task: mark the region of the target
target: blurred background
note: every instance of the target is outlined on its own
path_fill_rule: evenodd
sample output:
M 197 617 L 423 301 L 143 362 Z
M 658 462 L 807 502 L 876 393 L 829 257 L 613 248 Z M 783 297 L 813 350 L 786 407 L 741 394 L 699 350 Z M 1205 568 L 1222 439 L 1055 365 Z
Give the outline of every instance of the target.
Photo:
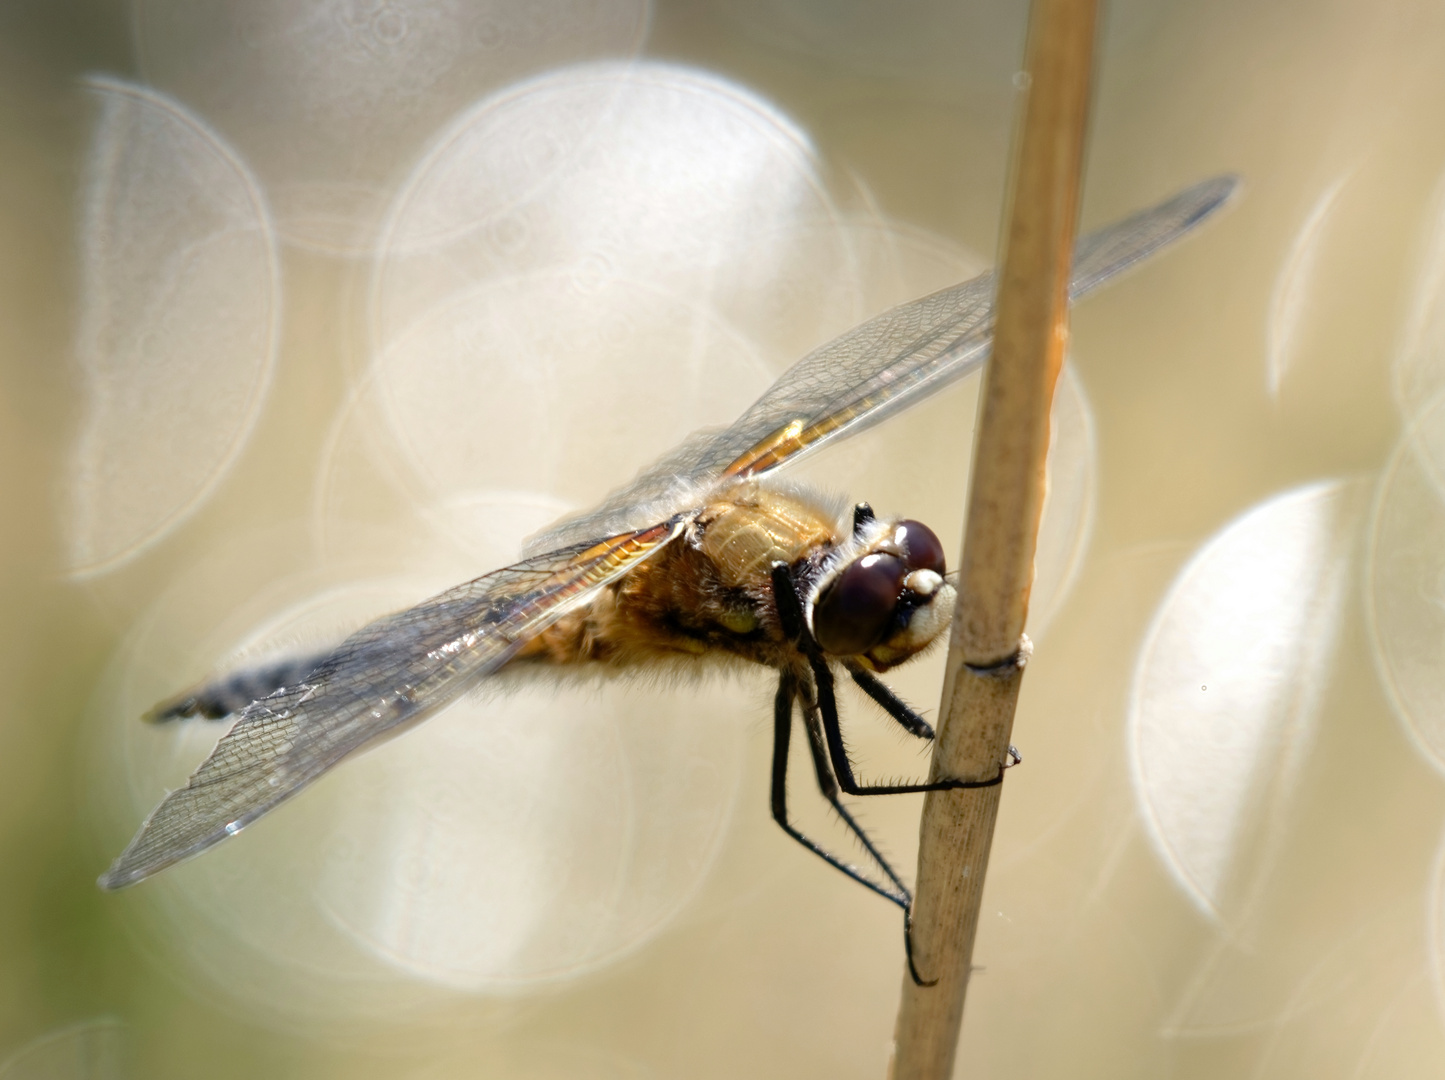
M 898 912 L 790 843 L 767 816 L 768 678 L 543 686 L 467 699 L 399 741 L 358 759 L 216 851 L 118 895 L 93 884 L 154 804 L 207 754 L 220 727 L 142 725 L 143 710 L 213 671 L 334 640 L 374 616 L 511 561 L 530 532 L 595 501 L 696 426 L 727 423 L 799 355 L 872 314 L 980 271 L 995 251 L 1027 7 L 1015 0 L 881 4 L 777 0 L 257 0 L 11 0 L 0 8 L 0 944 L 0 1079 L 882 1076 L 904 969 Z M 1423 1 L 1189 5 L 1120 0 L 1106 8 L 1083 210 L 1084 228 L 1099 226 L 1221 171 L 1245 177 L 1244 197 L 1188 240 L 1080 306 L 1060 398 L 1025 687 L 991 866 L 958 1075 L 1412 1077 L 1445 1069 L 1445 292 L 1445 10 Z M 794 470 L 794 480 L 928 522 L 958 550 L 976 387 L 967 382 Z M 927 757 L 854 694 L 844 719 L 865 776 L 923 773 Z M 913 867 L 919 802 L 871 799 L 860 814 L 902 868 Z M 937 654 L 896 672 L 895 686 L 931 716 L 943 662 Z M 799 768 L 792 790 L 804 822 L 846 850 Z

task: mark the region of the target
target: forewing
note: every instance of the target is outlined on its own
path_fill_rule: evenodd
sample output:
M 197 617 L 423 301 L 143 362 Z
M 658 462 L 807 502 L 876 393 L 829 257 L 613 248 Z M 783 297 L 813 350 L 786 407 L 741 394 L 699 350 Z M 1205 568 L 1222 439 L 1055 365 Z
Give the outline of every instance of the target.
M 558 618 L 662 548 L 679 534 L 686 521 L 680 517 L 646 529 L 536 557 L 453 588 L 406 611 L 373 622 L 350 637 L 305 678 L 243 708 L 235 724 L 184 786 L 165 797 L 100 882 L 106 889 L 129 885 L 225 839 L 310 783 L 351 753 L 431 713 L 507 662 L 521 646 Z
M 756 477 L 815 449 L 874 425 L 975 370 L 988 356 L 993 336 L 995 276 L 990 273 L 889 310 L 812 352 L 790 368 L 730 428 L 699 431 L 593 511 L 565 520 L 529 542 L 528 551 L 576 542 L 580 537 L 620 532 L 688 506 L 719 477 Z M 1074 301 L 1186 234 L 1228 201 L 1240 185 L 1237 177 L 1225 176 L 1205 181 L 1150 209 L 1084 237 L 1078 242 L 1069 293 Z

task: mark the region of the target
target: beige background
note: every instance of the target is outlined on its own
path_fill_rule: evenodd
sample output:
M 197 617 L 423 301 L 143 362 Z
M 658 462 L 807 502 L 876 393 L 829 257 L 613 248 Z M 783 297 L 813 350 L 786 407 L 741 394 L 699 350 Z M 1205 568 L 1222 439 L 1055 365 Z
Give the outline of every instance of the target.
M 367 399 L 377 316 L 374 222 L 434 130 L 485 94 L 566 62 L 627 54 L 699 68 L 772 105 L 768 124 L 797 127 L 796 189 L 834 214 L 790 219 L 798 257 L 772 254 L 790 294 L 748 282 L 749 250 L 735 249 L 725 285 L 683 260 L 675 293 L 703 280 L 716 342 L 692 357 L 763 377 L 855 319 L 954 279 L 992 251 L 1003 188 L 1023 4 L 661 3 L 645 18 L 579 6 L 554 25 L 492 21 L 456 39 L 511 50 L 490 76 L 401 82 L 368 109 L 411 95 L 419 111 L 288 159 L 319 114 L 283 107 L 301 47 L 270 53 L 266 80 L 193 57 L 186 32 L 164 39 L 171 67 L 136 49 L 134 25 L 168 5 L 9 2 L 0 13 L 0 696 L 0 1077 L 654 1077 L 883 1075 L 902 966 L 897 912 L 791 845 L 767 817 L 767 680 L 546 693 L 512 700 L 546 736 L 577 750 L 551 809 L 581 852 L 611 838 L 607 784 L 581 766 L 619 753 L 640 793 L 629 802 L 630 876 L 549 864 L 554 893 L 583 909 L 605 877 L 615 891 L 590 952 L 544 933 L 530 974 L 492 979 L 454 941 L 488 944 L 496 908 L 426 905 L 426 882 L 413 888 L 403 963 L 349 924 L 310 873 L 360 798 L 372 816 L 348 821 L 364 892 L 389 879 L 365 860 L 404 809 L 437 830 L 470 815 L 468 773 L 389 788 L 412 743 L 383 748 L 208 858 L 120 896 L 92 884 L 152 800 L 196 761 L 215 731 L 160 738 L 134 715 L 258 636 L 300 642 L 489 567 L 562 504 L 599 496 L 654 452 L 648 427 L 684 420 L 660 405 L 609 408 L 580 449 L 510 502 L 516 515 L 486 534 L 496 488 L 531 459 L 512 441 L 487 454 L 492 428 L 547 438 L 591 413 L 611 362 L 669 377 L 668 303 L 630 303 L 627 337 L 584 336 L 571 360 L 594 381 L 585 392 L 565 369 L 544 388 L 557 413 L 521 413 L 478 396 L 471 451 L 492 469 L 481 511 L 370 438 L 390 402 Z M 966 1076 L 1433 1077 L 1445 1066 L 1445 867 L 1435 662 L 1442 537 L 1431 468 L 1437 184 L 1445 164 L 1445 14 L 1423 1 L 1175 5 L 1135 0 L 1108 9 L 1083 215 L 1098 225 L 1218 171 L 1242 173 L 1248 189 L 1227 217 L 1077 311 L 1075 371 L 1091 414 L 1096 458 L 1059 489 L 1094 510 L 1087 550 L 1031 664 L 1015 732 L 1027 763 L 1008 777 L 959 1062 Z M 222 133 L 272 200 L 281 316 L 269 387 L 233 461 L 164 534 L 97 572 L 76 576 L 76 448 L 92 414 L 76 343 L 88 302 L 82 212 L 98 100 L 79 81 L 96 72 L 164 88 Z M 967 385 L 800 469 L 811 482 L 929 522 L 956 547 L 974 395 Z M 849 698 L 854 750 L 874 775 L 923 770 L 923 758 Z M 375 2 L 315 7 L 321 43 L 343 22 L 392 41 L 395 17 L 451 7 Z M 863 812 L 903 868 L 912 864 L 918 804 L 900 797 Z M 1314 481 L 1339 483 L 1270 507 L 1183 580 L 1183 567 L 1243 513 Z M 497 867 L 463 844 L 437 856 L 485 899 Z M 931 709 L 940 677 L 937 656 L 897 675 L 900 690 Z M 626 281 L 646 280 L 648 249 L 601 229 Z M 561 286 L 537 333 L 594 326 Z M 178 430 L 175 455 L 215 434 L 187 412 L 148 418 Z M 326 167 L 366 197 L 282 188 Z M 379 583 L 312 618 L 292 607 L 359 581 Z M 465 418 L 469 401 L 443 384 L 431 404 Z M 696 782 L 665 784 L 678 761 L 707 764 Z M 1181 686 L 1233 694 L 1210 714 Z M 668 174 L 687 193 L 720 181 Z M 272 127 L 246 120 L 252 92 Z M 636 211 L 637 180 L 612 197 Z M 471 754 L 478 731 L 450 721 Z

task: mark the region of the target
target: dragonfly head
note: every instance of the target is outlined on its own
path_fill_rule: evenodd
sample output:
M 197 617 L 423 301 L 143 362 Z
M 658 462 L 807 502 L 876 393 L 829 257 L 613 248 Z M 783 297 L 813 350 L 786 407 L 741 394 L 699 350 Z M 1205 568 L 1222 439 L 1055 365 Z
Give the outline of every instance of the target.
M 856 512 L 852 540 L 840 546 L 838 556 L 819 579 L 808 613 L 813 633 L 821 649 L 834 655 L 853 657 L 879 673 L 905 661 L 931 644 L 951 621 L 956 591 L 946 580 L 943 546 L 931 529 L 914 520 L 879 521 L 870 512 Z

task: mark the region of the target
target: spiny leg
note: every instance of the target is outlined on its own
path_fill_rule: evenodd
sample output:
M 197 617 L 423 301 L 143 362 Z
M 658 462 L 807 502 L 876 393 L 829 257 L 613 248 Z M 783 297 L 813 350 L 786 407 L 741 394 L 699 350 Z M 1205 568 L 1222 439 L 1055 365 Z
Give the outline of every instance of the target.
M 935 737 L 934 729 L 916 712 L 893 693 L 891 689 L 865 669 L 848 666 L 850 674 L 859 687 L 905 729 L 918 737 L 931 740 Z M 1009 761 L 1002 767 L 1006 769 L 1021 763 L 1022 757 L 1016 747 L 1010 745 L 1008 749 Z
M 804 727 L 807 734 L 815 773 L 821 793 L 858 840 L 874 863 L 878 866 L 903 896 L 911 898 L 910 891 L 862 827 L 839 799 L 839 786 L 829 766 L 825 738 L 817 706 L 804 682 L 797 686 L 796 696 L 802 707 Z
M 1001 784 L 1006 766 L 1001 765 L 996 777 L 980 781 L 949 779 L 919 783 L 880 785 L 865 785 L 857 782 L 842 738 L 831 670 L 814 645 L 814 653 L 808 657 L 814 675 L 819 709 L 830 759 L 839 784 L 844 792 L 855 796 L 916 793 L 934 791 L 972 789 L 988 787 Z
M 786 639 L 805 651 L 808 644 L 816 645 L 812 643 L 811 634 L 807 633 L 801 600 L 786 563 L 778 562 L 771 567 L 771 586 L 782 632 Z
M 791 673 L 783 672 L 775 698 L 774 739 L 771 784 L 771 809 L 773 818 L 790 837 L 850 878 L 908 911 L 912 896 L 877 854 L 871 843 L 836 801 L 836 789 L 829 801 L 843 814 L 845 820 L 860 837 L 871 856 L 878 860 L 897 888 L 895 892 L 874 881 L 808 837 L 792 824 L 788 817 L 786 795 L 788 755 L 791 737 L 793 703 L 798 693 L 797 682 Z
M 912 895 L 878 852 L 866 834 L 837 799 L 837 788 L 828 766 L 821 739 L 814 736 L 813 725 L 808 725 L 815 772 L 824 794 L 896 887 L 896 892 L 888 890 L 813 841 L 792 825 L 788 818 L 786 804 L 787 764 L 791 733 L 792 705 L 801 690 L 791 672 L 783 672 L 775 699 L 774 748 L 772 768 L 771 803 L 773 817 L 789 836 L 850 878 L 899 906 L 903 910 L 905 939 L 905 956 L 911 978 L 916 985 L 927 987 L 937 984 L 937 980 L 923 980 L 915 964 L 911 936 L 911 911 Z
M 1001 765 L 997 776 L 988 780 L 976 781 L 949 779 L 921 783 L 890 785 L 860 785 L 856 780 L 843 742 L 836 704 L 833 675 L 823 654 L 806 625 L 801 601 L 787 566 L 779 562 L 772 567 L 771 582 L 781 627 L 786 637 L 794 642 L 807 659 L 814 678 L 817 705 L 820 711 L 829 755 L 838 783 L 845 793 L 857 796 L 914 793 L 989 787 L 1001 783 L 1006 766 Z
M 863 668 L 849 666 L 848 670 L 853 680 L 866 694 L 909 733 L 919 738 L 931 740 L 935 735 L 933 727 L 908 705 L 895 695 L 889 687 Z
M 866 525 L 876 519 L 871 505 L 866 502 L 860 502 L 854 506 L 852 531 L 854 536 L 858 536 Z
M 924 980 L 916 967 L 911 935 L 911 893 L 900 885 L 900 894 L 894 895 L 827 852 L 792 827 L 786 816 L 786 761 L 791 729 L 791 704 L 799 689 L 796 678 L 784 671 L 775 703 L 775 741 L 773 771 L 773 814 L 787 833 L 848 876 L 900 906 L 904 917 L 905 955 L 910 976 L 915 984 L 924 987 L 935 986 L 938 980 Z M 832 677 L 817 645 L 806 628 L 801 602 L 786 565 L 779 562 L 772 567 L 771 582 L 781 627 L 787 639 L 797 644 L 808 658 L 816 676 L 821 669 L 820 687 L 825 688 L 833 721 L 834 738 L 825 737 L 824 741 L 841 749 L 841 733 L 837 732 L 837 714 L 832 692 Z M 817 740 L 810 730 L 810 742 L 815 748 L 815 769 L 826 794 L 833 786 L 823 778 L 829 773 Z M 897 878 L 849 816 L 845 818 L 896 883 Z M 811 704 L 816 712 L 823 690 L 819 689 Z M 851 769 L 843 752 L 844 773 L 852 780 Z

